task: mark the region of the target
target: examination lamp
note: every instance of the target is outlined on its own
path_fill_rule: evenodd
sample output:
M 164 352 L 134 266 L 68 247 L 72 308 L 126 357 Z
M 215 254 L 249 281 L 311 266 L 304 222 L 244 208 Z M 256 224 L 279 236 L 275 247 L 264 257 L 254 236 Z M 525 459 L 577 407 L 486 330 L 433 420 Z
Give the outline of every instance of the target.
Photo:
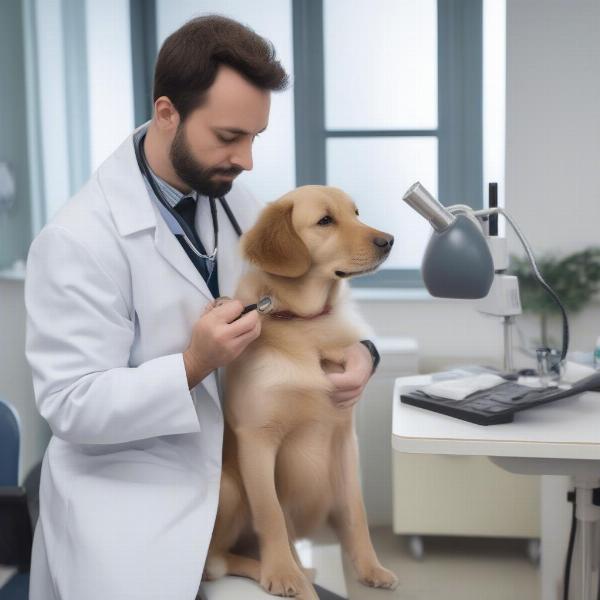
M 497 238 L 497 215 L 501 213 L 513 229 L 524 247 L 537 280 L 559 306 L 563 322 L 563 336 L 560 363 L 565 360 L 568 348 L 569 331 L 566 312 L 559 298 L 541 276 L 531 249 L 523 234 L 509 215 L 491 199 L 496 197 L 497 184 L 490 184 L 490 208 L 476 211 L 466 205 L 443 206 L 418 182 L 410 187 L 403 197 L 404 201 L 430 222 L 434 230 L 426 248 L 421 269 L 424 282 L 431 295 L 436 297 L 466 299 L 481 299 L 477 309 L 487 314 L 504 317 L 504 368 L 512 371 L 512 344 L 510 327 L 521 310 L 517 277 L 505 274 L 508 267 L 508 251 L 505 238 Z M 559 362 L 554 363 L 550 349 L 541 348 L 537 351 L 540 371 L 559 370 Z M 489 236 L 485 235 L 484 222 L 488 222 Z
M 494 277 L 494 266 L 492 256 L 485 239 L 477 223 L 464 214 L 455 215 L 441 205 L 418 181 L 405 193 L 403 200 L 429 221 L 434 230 L 426 249 L 422 265 L 422 276 L 428 290 L 434 297 L 472 299 L 484 298 L 488 293 Z

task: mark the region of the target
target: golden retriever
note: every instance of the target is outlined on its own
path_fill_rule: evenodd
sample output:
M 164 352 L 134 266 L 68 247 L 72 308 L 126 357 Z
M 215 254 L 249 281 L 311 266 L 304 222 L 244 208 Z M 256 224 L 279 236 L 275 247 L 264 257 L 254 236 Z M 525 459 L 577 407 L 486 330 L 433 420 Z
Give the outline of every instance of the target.
M 273 300 L 273 311 L 263 318 L 261 335 L 226 369 L 224 413 L 226 422 L 219 507 L 203 578 L 207 580 L 230 574 L 252 578 L 273 595 L 318 598 L 294 549 L 293 540 L 308 535 L 327 521 L 331 524 L 352 561 L 360 581 L 369 586 L 394 589 L 398 578 L 379 563 L 370 539 L 358 475 L 358 456 L 352 409 L 334 405 L 330 397 L 332 386 L 325 371 L 343 369 L 344 349 L 362 338 L 346 306 L 344 278 L 375 270 L 388 256 L 394 237 L 360 223 L 355 203 L 338 188 L 313 185 L 300 187 L 264 208 L 255 226 L 242 237 L 242 252 L 253 268 L 241 280 L 235 296 L 247 305 L 268 294 Z M 241 540 L 254 537 L 258 541 L 260 561 L 234 549 Z

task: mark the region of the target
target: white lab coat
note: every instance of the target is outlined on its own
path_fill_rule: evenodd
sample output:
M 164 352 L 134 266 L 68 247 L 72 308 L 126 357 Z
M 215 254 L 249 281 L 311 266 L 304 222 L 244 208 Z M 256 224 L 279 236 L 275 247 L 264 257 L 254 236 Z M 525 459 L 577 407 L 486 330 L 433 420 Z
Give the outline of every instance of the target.
M 26 284 L 27 330 L 26 354 L 32 369 L 36 403 L 54 433 L 43 461 L 40 496 L 40 517 L 35 534 L 30 600 L 193 600 L 198 589 L 217 508 L 221 465 L 223 419 L 214 372 L 189 392 L 182 355 L 190 340 L 192 326 L 212 298 L 207 286 L 160 215 L 143 184 L 130 136 L 34 240 L 29 253 Z M 219 206 L 218 272 L 221 295 L 233 295 L 243 264 L 238 255 L 238 236 Z M 260 207 L 252 196 L 236 185 L 226 197 L 243 230 L 250 228 Z

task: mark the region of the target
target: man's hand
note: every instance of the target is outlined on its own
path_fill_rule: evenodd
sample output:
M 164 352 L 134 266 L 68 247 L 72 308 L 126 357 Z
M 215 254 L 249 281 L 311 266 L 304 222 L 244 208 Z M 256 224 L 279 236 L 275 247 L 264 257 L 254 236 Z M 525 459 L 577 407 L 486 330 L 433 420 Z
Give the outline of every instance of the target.
M 189 389 L 191 389 L 212 371 L 228 364 L 238 357 L 245 348 L 260 335 L 261 327 L 261 322 L 257 311 L 252 311 L 237 320 L 244 307 L 239 300 L 226 300 L 221 303 L 214 303 L 194 324 L 191 341 L 183 356 L 188 382 Z
M 354 405 L 359 399 L 365 387 L 371 376 L 373 369 L 373 361 L 369 351 L 362 343 L 358 342 L 353 345 L 345 349 L 345 370 L 341 373 L 327 373 L 328 377 L 335 387 L 331 397 L 335 405 L 340 408 L 348 408 Z

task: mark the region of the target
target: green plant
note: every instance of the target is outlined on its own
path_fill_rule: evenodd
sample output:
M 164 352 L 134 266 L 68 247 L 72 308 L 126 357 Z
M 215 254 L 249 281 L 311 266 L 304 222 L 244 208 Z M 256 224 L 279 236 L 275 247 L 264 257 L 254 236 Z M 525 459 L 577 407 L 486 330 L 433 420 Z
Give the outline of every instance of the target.
M 540 272 L 547 283 L 557 294 L 569 315 L 579 312 L 600 290 L 600 247 L 592 247 L 560 258 L 554 255 L 546 255 L 536 260 Z M 538 314 L 540 318 L 541 342 L 543 346 L 548 346 L 548 319 L 551 315 L 560 314 L 558 306 L 536 279 L 527 258 L 512 255 L 509 272 L 517 276 L 519 281 L 523 310 Z

